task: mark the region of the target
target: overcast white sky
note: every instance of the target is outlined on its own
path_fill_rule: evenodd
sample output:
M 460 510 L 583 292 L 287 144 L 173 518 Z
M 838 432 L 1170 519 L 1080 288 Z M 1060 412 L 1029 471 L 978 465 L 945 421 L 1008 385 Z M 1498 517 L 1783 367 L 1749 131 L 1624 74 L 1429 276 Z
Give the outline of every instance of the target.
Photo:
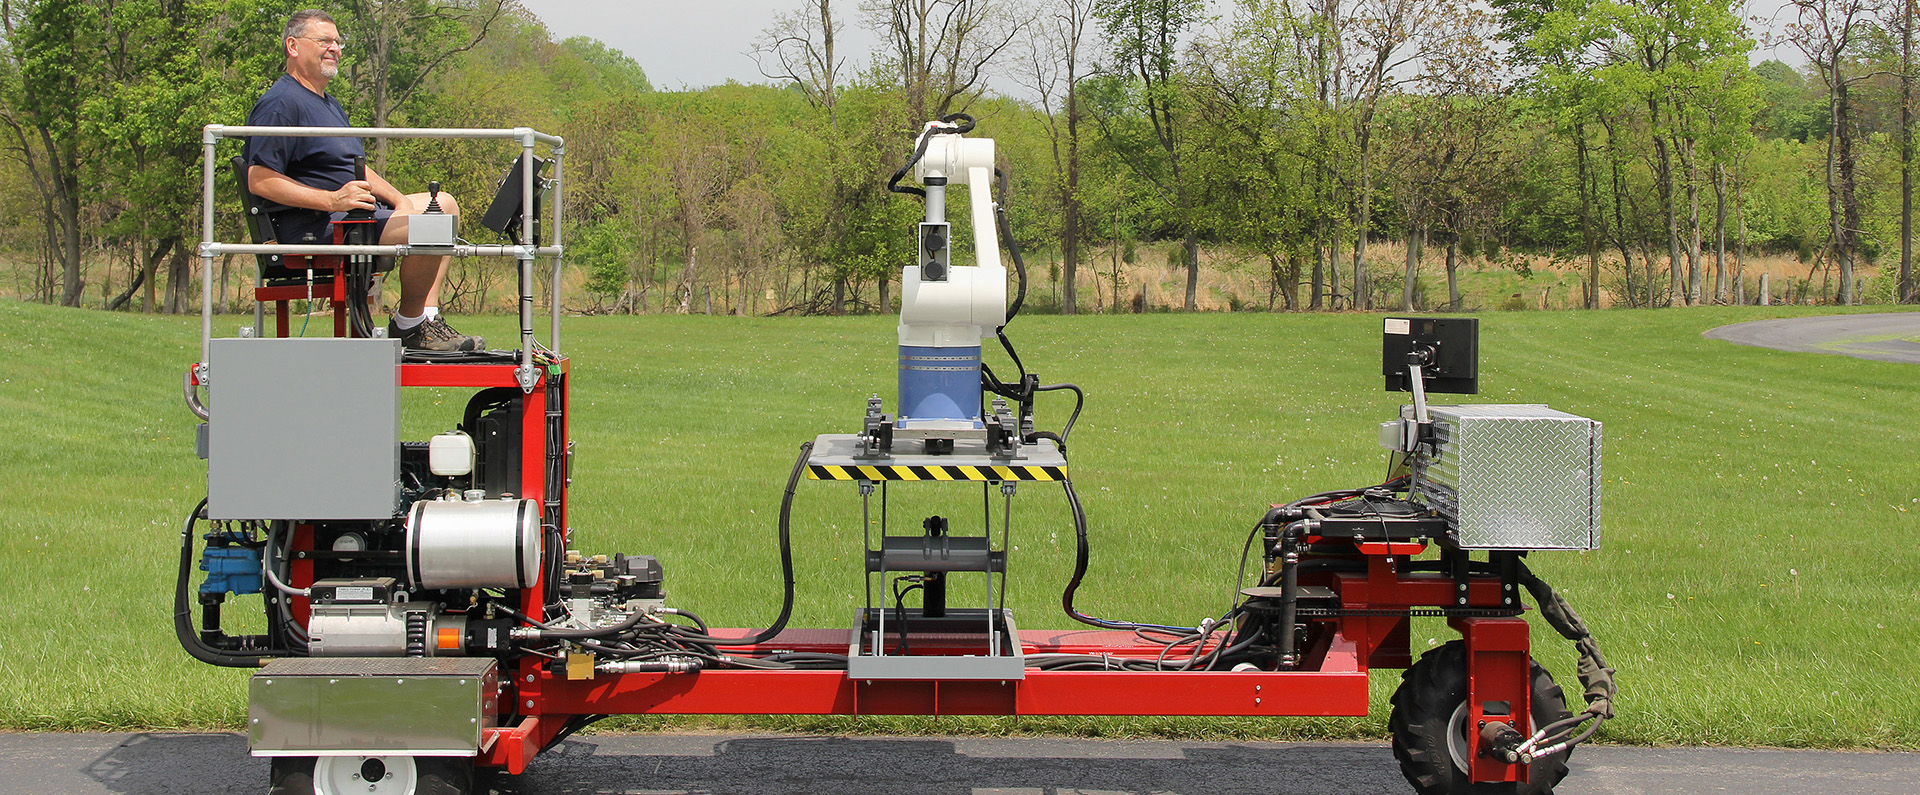
M 800 9 L 802 0 L 521 0 L 547 26 L 556 40 L 578 35 L 591 36 L 638 61 L 656 88 L 672 90 L 722 84 L 730 80 L 746 83 L 765 82 L 748 52 L 775 14 Z M 851 56 L 849 66 L 876 48 L 877 38 L 858 23 L 858 0 L 837 0 L 835 9 L 846 21 L 842 45 Z M 1776 58 L 1798 65 L 1805 61 L 1790 45 L 1768 50 L 1763 43 L 1754 60 Z M 1771 17 L 1787 0 L 1750 0 L 1750 16 Z M 1231 7 L 1231 0 L 1211 0 L 1218 14 Z M 1013 86 L 1002 84 L 995 87 L 1010 92 Z
M 722 84 L 730 79 L 742 83 L 766 82 L 750 54 L 754 42 L 776 14 L 798 9 L 803 0 L 522 0 L 522 4 L 545 23 L 555 40 L 581 35 L 598 39 L 638 62 L 656 88 L 672 90 Z M 844 48 L 851 56 L 849 63 L 875 48 L 877 39 L 856 23 L 858 0 L 839 0 L 835 11 L 846 16 L 845 43 L 836 42 L 836 49 Z

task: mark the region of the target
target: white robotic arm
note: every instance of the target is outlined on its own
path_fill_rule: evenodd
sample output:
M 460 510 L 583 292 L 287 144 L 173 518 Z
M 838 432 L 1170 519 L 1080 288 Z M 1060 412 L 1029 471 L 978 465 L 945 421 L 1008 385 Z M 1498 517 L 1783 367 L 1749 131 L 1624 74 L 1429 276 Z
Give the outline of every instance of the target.
M 926 151 L 911 171 L 926 190 L 926 221 L 919 226 L 918 263 L 904 268 L 899 343 L 905 347 L 979 347 L 982 335 L 1006 322 L 1006 270 L 1001 261 L 991 195 L 995 150 L 994 140 L 934 131 L 952 128 L 932 121 L 922 135 L 926 140 Z M 950 266 L 950 233 L 945 207 L 946 187 L 953 185 L 968 186 L 974 241 L 975 265 Z

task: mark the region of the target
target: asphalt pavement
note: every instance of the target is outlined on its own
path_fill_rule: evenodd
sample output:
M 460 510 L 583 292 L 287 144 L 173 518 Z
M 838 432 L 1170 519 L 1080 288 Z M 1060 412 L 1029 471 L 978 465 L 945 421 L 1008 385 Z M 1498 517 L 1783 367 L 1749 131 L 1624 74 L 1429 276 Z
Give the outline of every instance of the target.
M 1708 330 L 1704 336 L 1737 344 L 1791 351 L 1840 354 L 1866 359 L 1920 364 L 1920 312 L 1857 314 L 1763 320 L 1734 324 Z
M 1369 743 L 1290 743 L 1032 738 L 858 737 L 694 734 L 579 736 L 542 755 L 521 776 L 484 776 L 481 783 L 496 795 L 864 795 L 875 792 L 926 795 L 1367 795 L 1411 793 L 1386 745 Z M 1561 795 L 1652 795 L 1658 793 L 1906 795 L 1920 791 L 1920 754 L 1904 753 L 1592 746 L 1576 749 Z M 46 795 L 259 794 L 266 789 L 267 764 L 248 755 L 245 737 L 232 734 L 0 734 L 0 793 Z

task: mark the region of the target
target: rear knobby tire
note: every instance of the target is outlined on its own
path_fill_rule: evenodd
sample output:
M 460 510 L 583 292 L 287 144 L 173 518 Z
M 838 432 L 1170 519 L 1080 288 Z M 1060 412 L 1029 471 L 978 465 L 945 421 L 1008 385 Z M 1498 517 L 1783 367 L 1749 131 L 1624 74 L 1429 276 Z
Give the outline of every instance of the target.
M 269 795 L 314 795 L 313 773 L 316 757 L 271 757 L 270 762 L 270 784 Z
M 1456 723 L 1456 715 L 1465 708 L 1467 685 L 1467 652 L 1463 641 L 1452 641 L 1426 653 L 1403 673 L 1402 683 L 1391 698 L 1392 710 L 1389 722 L 1393 749 L 1404 775 L 1420 795 L 1464 795 L 1468 793 L 1513 793 L 1517 795 L 1549 795 L 1566 774 L 1570 749 L 1551 756 L 1533 759 L 1528 783 L 1475 785 L 1459 761 L 1470 761 L 1478 742 L 1472 727 Z M 1530 661 L 1530 692 L 1532 728 L 1570 717 L 1563 692 L 1544 668 Z

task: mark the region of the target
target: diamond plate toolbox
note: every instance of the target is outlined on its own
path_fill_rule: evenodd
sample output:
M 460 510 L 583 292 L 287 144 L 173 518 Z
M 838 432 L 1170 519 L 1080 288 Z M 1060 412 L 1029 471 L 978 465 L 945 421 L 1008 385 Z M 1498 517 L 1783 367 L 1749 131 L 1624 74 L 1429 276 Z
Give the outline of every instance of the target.
M 1537 405 L 1481 405 L 1433 406 L 1428 410 L 1435 426 L 1435 450 L 1414 457 L 1415 497 L 1446 516 L 1455 529 L 1460 547 L 1470 549 L 1595 549 L 1599 546 L 1601 479 L 1601 422 Z M 1402 417 L 1412 419 L 1413 407 L 1403 407 Z

